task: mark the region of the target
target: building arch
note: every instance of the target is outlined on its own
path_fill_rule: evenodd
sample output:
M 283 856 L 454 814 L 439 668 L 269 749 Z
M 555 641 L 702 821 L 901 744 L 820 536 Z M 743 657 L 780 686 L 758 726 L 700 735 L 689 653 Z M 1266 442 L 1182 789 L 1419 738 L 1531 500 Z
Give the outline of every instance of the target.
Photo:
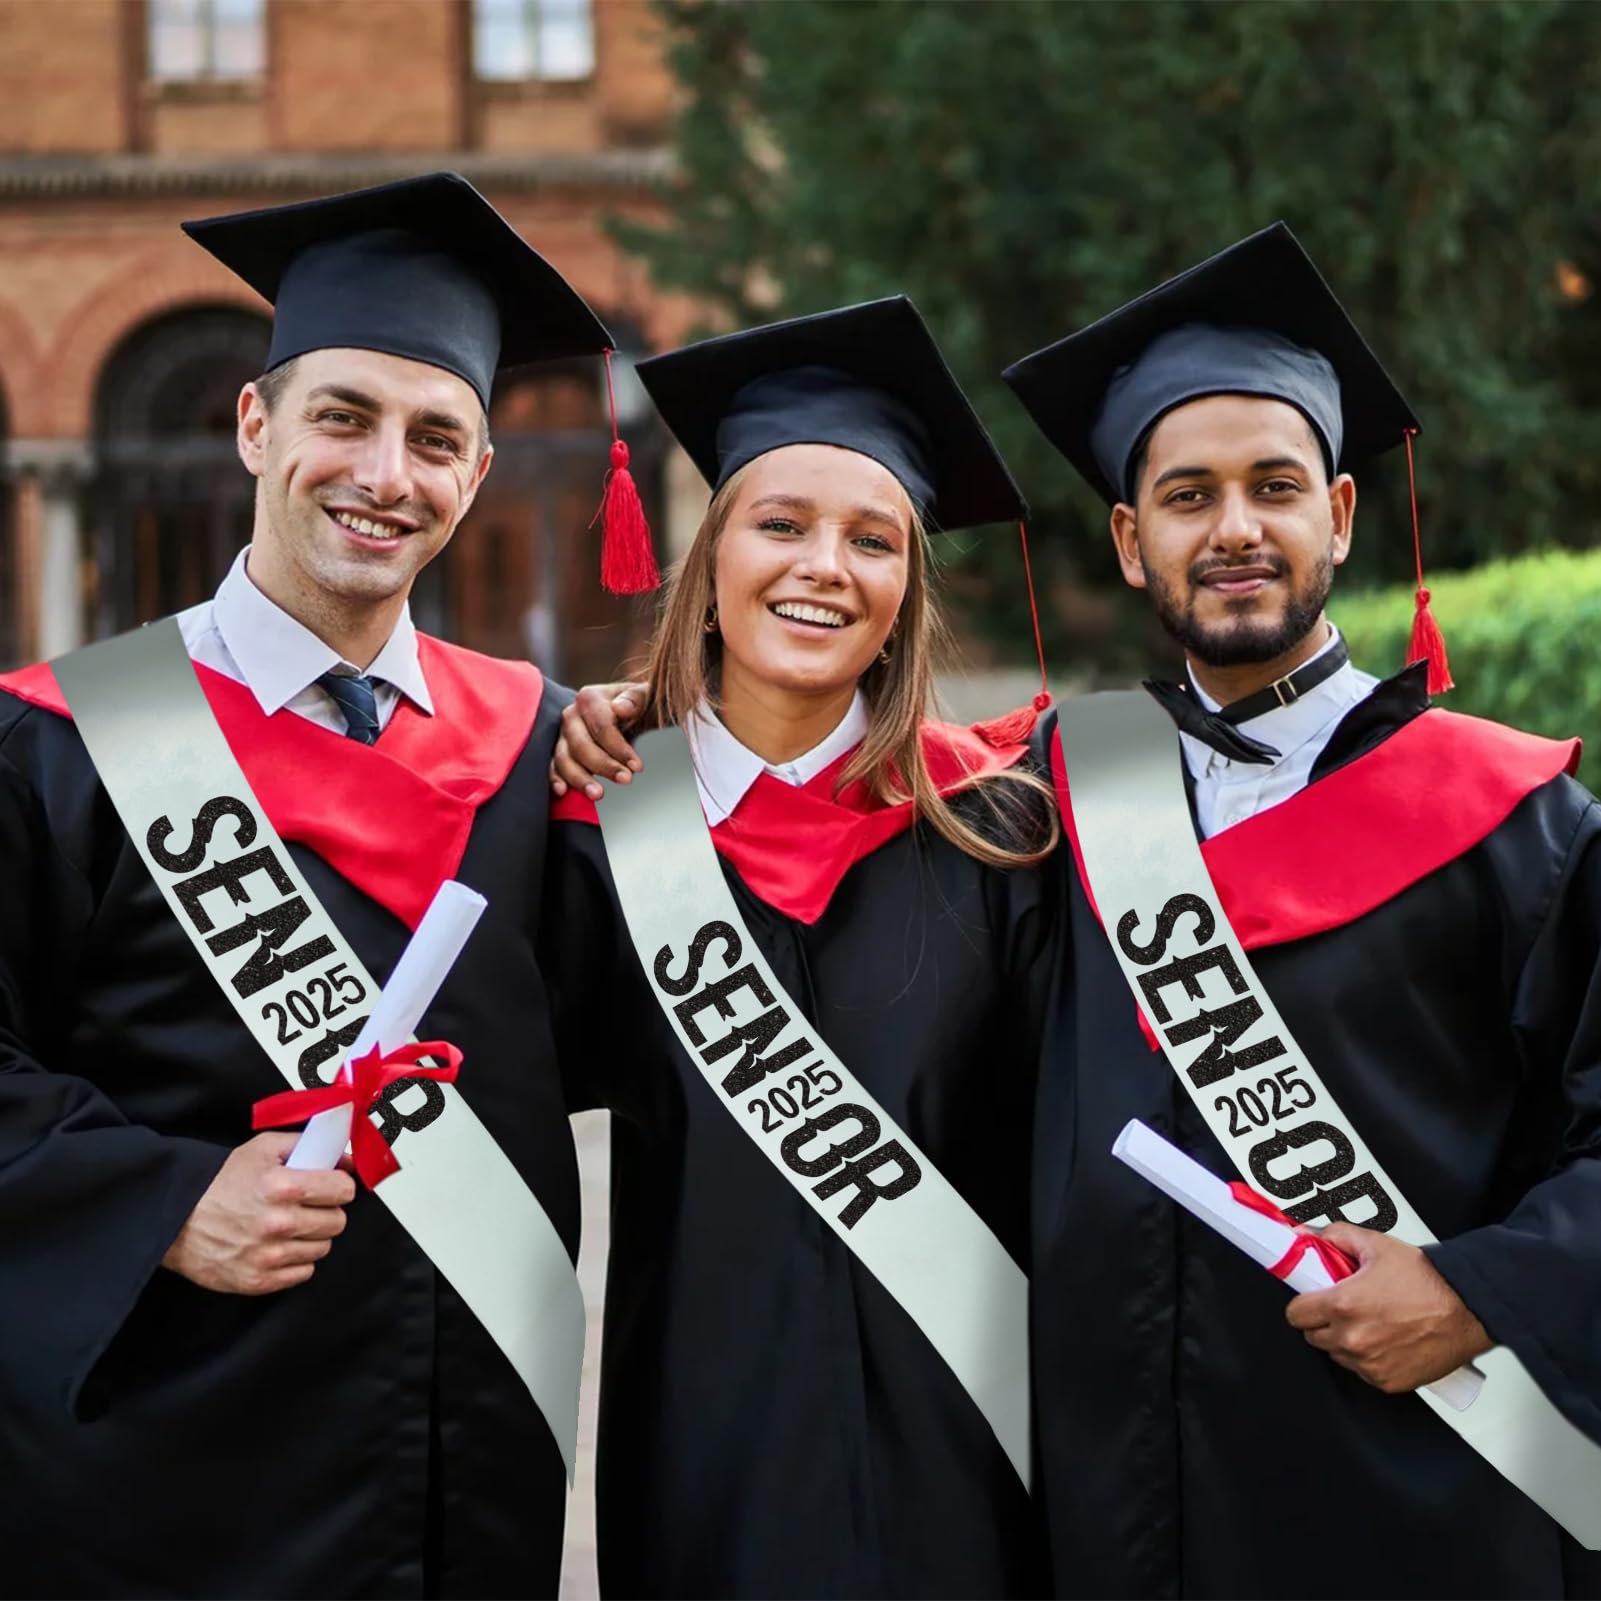
M 229 304 L 193 304 L 155 316 L 132 329 L 108 354 L 93 391 L 89 533 L 93 633 L 115 633 L 208 598 L 251 532 L 255 483 L 239 463 L 235 446 L 235 408 L 239 390 L 264 367 L 271 325 L 260 313 Z
M 265 325 L 267 307 L 234 276 L 187 241 L 181 239 L 171 246 L 122 266 L 64 322 L 40 369 L 44 382 L 39 433 L 53 437 L 87 438 L 91 433 L 100 383 L 109 360 L 137 332 L 169 315 L 200 307 L 229 307 L 253 315 Z

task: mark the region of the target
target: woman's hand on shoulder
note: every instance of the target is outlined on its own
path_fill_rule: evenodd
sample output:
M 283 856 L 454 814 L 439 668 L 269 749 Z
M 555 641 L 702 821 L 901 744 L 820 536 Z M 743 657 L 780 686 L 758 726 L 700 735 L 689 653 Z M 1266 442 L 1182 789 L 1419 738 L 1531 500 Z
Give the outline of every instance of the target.
M 562 713 L 562 728 L 550 766 L 550 781 L 553 794 L 559 798 L 574 788 L 593 801 L 600 801 L 604 792 L 601 779 L 627 784 L 634 773 L 642 771 L 642 763 L 621 731 L 638 718 L 648 699 L 648 684 L 638 682 L 584 686 Z

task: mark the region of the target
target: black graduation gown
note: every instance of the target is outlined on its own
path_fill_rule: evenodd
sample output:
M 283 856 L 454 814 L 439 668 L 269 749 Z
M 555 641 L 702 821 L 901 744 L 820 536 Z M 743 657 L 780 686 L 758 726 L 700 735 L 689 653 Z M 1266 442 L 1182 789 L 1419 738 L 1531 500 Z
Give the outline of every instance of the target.
M 647 988 L 618 908 L 599 829 L 556 813 L 550 874 L 561 904 L 545 921 L 564 947 L 546 963 L 557 993 L 558 1041 L 569 1018 L 591 1047 L 561 1051 L 576 1104 L 613 1110 L 612 1226 L 603 1349 L 597 1495 L 600 1586 L 608 1597 L 989 1597 L 1039 1594 L 1043 1579 L 1038 1515 L 983 1417 L 910 1317 L 773 1168 L 680 1048 Z M 1027 1257 L 1027 1156 L 1040 1015 L 1052 973 L 1052 929 L 1037 872 L 986 868 L 923 828 L 903 829 L 846 870 L 815 922 L 785 914 L 755 895 L 728 859 L 721 866 L 747 927 L 793 1002 L 1023 1264 Z M 832 854 L 824 805 L 840 763 L 806 785 L 787 844 L 798 878 Z M 766 777 L 766 802 L 797 793 Z M 755 791 L 723 828 L 739 829 Z
M 1285 1324 L 1286 1289 L 1108 1154 L 1125 1120 L 1139 1116 L 1225 1178 L 1236 1176 L 1165 1060 L 1142 1039 L 1130 993 L 1082 889 L 1072 851 L 1062 852 L 1055 873 L 1069 904 L 1073 972 L 1069 1020 L 1043 1072 L 1036 1135 L 1033 1292 L 1038 1435 L 1056 1592 L 1068 1596 L 1544 1596 L 1601 1594 L 1601 1558 L 1583 1551 L 1413 1396 L 1386 1396 L 1336 1365 Z M 1534 788 L 1486 838 L 1352 922 L 1249 953 L 1290 1030 L 1385 1168 L 1442 1241 L 1431 1257 L 1496 1340 L 1511 1347 L 1571 1421 L 1601 1439 L 1601 1070 L 1601 812 L 1582 786 L 1560 775 Z M 1305 852 L 1262 862 L 1258 898 L 1279 896 L 1319 870 L 1319 840 L 1334 830 L 1382 830 L 1383 818 L 1328 817 L 1313 791 L 1357 762 L 1376 759 L 1426 703 L 1419 669 L 1389 682 L 1346 717 L 1295 806 L 1306 800 Z M 1433 776 L 1446 817 L 1455 787 L 1444 770 Z
M 230 1149 L 249 1138 L 252 1101 L 285 1088 L 204 968 L 135 852 L 68 719 L 0 694 L 0 1206 L 0 1592 L 52 1596 L 524 1596 L 556 1593 L 565 1480 L 556 1445 L 527 1391 L 483 1328 L 377 1198 L 358 1193 L 345 1231 L 307 1285 L 258 1299 L 205 1291 L 157 1264 Z M 576 1251 L 579 1222 L 575 1162 L 534 951 L 548 811 L 547 766 L 566 692 L 546 685 L 531 731 L 498 791 L 478 805 L 455 875 L 490 897 L 487 913 L 423 1023 L 422 1037 L 446 1037 L 464 1051 L 460 1089 Z M 302 788 L 312 794 L 353 765 L 368 806 L 348 820 L 394 862 L 417 848 L 404 785 L 368 750 L 283 711 L 270 724 L 306 750 Z M 409 935 L 401 919 L 300 844 L 288 844 L 299 869 L 376 980 L 386 979 Z M 453 864 L 415 864 L 424 900 Z M 450 710 L 433 671 L 428 676 L 441 717 Z

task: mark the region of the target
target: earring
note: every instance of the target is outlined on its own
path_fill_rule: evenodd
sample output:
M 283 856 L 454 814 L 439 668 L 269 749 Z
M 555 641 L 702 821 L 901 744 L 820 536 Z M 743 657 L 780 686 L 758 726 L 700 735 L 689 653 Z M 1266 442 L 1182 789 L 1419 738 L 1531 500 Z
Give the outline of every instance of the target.
M 891 661 L 892 657 L 887 640 L 885 644 L 881 649 L 878 655 L 877 659 L 879 663 L 888 665 Z
M 703 632 L 709 635 L 716 634 L 719 630 L 717 605 L 713 604 L 708 606 L 703 624 Z

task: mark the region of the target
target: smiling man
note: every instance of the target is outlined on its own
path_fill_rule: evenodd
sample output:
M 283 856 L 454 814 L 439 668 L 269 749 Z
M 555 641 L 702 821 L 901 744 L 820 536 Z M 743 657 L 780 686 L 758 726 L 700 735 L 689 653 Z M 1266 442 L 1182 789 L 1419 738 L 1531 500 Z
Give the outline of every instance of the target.
M 451 1269 L 522 1249 L 507 1215 L 472 1210 L 490 1175 L 470 1164 L 430 1190 L 424 1230 L 356 1187 L 349 1173 L 289 1170 L 293 1133 L 250 1134 L 253 1103 L 284 1086 L 137 856 L 47 666 L 0 680 L 0 1180 L 0 1564 L 10 1591 L 50 1596 L 553 1595 L 564 1508 L 562 1456 L 511 1355 L 478 1317 Z M 420 1030 L 463 1051 L 459 1100 L 424 1079 L 403 1079 L 378 1099 L 373 1118 L 403 1167 L 471 1116 L 496 1146 L 497 1196 L 544 1217 L 560 1280 L 579 1231 L 575 1165 L 535 951 L 547 814 L 545 772 L 564 695 L 526 663 L 497 662 L 417 634 L 407 611 L 414 579 L 453 537 L 493 459 L 485 413 L 497 366 L 603 351 L 608 333 L 570 287 L 460 177 L 444 175 L 190 225 L 188 232 L 276 305 L 268 370 L 239 396 L 238 453 L 258 483 L 253 536 L 212 600 L 177 619 L 211 710 L 259 803 L 322 908 L 376 983 L 383 983 L 440 881 L 454 876 L 488 895 L 488 911 Z M 227 950 L 263 935 L 252 961 L 305 971 L 274 1020 L 308 1088 L 331 1075 L 372 1005 L 363 983 L 260 914 L 231 922 L 263 897 L 267 868 L 205 901 Z M 170 744 L 163 705 L 150 706 L 152 748 Z M 550 1307 L 528 1304 L 518 1321 L 533 1328 Z M 209 822 L 193 820 L 195 867 Z
M 1075 702 L 1044 732 L 1076 852 L 1060 854 L 1074 945 L 1069 1020 L 1038 1105 L 1032 1282 L 1041 1476 L 1058 1594 L 1136 1596 L 1546 1596 L 1601 1594 L 1601 1565 L 1542 1506 L 1595 1536 L 1601 1411 L 1601 810 L 1568 774 L 1577 750 L 1428 706 L 1443 657 L 1380 681 L 1355 668 L 1323 608 L 1354 533 L 1357 492 L 1350 470 L 1416 428 L 1410 411 L 1293 237 L 1281 224 L 1240 244 L 1007 371 L 1041 428 L 1104 497 L 1125 581 L 1146 592 L 1186 657 L 1187 683 L 1147 685 L 1177 730 L 1151 719 L 1154 762 L 1131 777 L 1130 745 L 1089 751 L 1074 735 Z M 1330 1290 L 1296 1296 L 1110 1156 L 1131 1118 L 1143 1119 L 1224 1178 L 1243 1178 L 1351 1255 L 1357 1271 Z M 1221 914 L 1193 895 L 1122 896 L 1161 853 L 1184 863 L 1195 839 Z M 1484 1393 L 1461 1415 L 1408 1394 L 1479 1357 L 1491 1373 Z M 1243 958 L 1212 939 L 1227 918 Z M 1180 849 L 1154 837 L 1171 815 Z

